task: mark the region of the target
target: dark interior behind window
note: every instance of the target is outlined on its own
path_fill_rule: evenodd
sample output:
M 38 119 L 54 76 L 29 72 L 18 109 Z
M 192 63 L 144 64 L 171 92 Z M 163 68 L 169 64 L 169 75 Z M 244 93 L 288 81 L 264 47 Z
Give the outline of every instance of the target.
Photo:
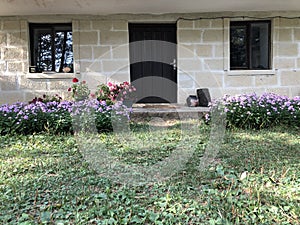
M 248 69 L 257 70 L 270 69 L 270 21 L 245 21 L 241 22 L 231 22 L 230 27 L 230 69 Z

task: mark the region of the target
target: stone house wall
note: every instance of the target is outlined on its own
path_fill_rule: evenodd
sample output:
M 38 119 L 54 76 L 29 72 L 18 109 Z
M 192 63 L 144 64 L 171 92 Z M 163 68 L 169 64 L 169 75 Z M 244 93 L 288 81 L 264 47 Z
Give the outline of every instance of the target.
M 185 71 L 184 74 L 179 73 L 179 77 L 183 82 L 179 83 L 185 88 L 191 88 L 190 92 L 192 93 L 196 87 L 209 87 L 212 96 L 221 96 L 225 94 L 257 93 L 261 94 L 265 92 L 274 92 L 280 94 L 291 96 L 295 96 L 300 94 L 300 20 L 296 19 L 275 18 L 271 19 L 272 23 L 271 38 L 271 65 L 272 69 L 267 71 L 230 71 L 229 66 L 229 27 L 230 19 L 226 18 L 222 19 L 206 19 L 190 21 L 179 21 L 178 26 L 179 53 L 180 63 L 179 67 Z
M 277 13 L 274 17 L 274 13 L 253 13 L 238 13 L 200 14 L 136 15 L 92 16 L 77 16 L 73 15 L 57 16 L 0 17 L 0 103 L 12 103 L 18 101 L 28 101 L 34 97 L 46 93 L 59 94 L 68 99 L 67 89 L 71 85 L 73 76 L 87 81 L 93 90 L 100 82 L 119 82 L 130 80 L 129 61 L 128 22 L 169 23 L 177 22 L 178 102 L 183 104 L 188 94 L 195 94 L 196 89 L 202 87 L 209 88 L 212 98 L 218 98 L 225 94 L 229 94 L 274 92 L 290 96 L 300 95 L 300 19 L 279 18 L 277 15 L 290 16 L 298 13 Z M 229 25 L 231 16 L 238 20 L 237 15 L 245 15 L 255 17 L 272 17 L 272 29 L 271 33 L 272 45 L 272 69 L 267 71 L 229 71 Z M 74 74 L 60 74 L 50 75 L 29 73 L 30 54 L 28 24 L 32 22 L 47 22 L 51 23 L 60 22 L 71 22 L 73 27 L 74 69 Z

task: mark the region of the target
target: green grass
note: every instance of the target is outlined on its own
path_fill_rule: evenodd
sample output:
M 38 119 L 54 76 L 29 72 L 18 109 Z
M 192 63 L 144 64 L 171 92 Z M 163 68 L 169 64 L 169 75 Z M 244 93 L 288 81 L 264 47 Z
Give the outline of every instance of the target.
M 300 139 L 299 130 L 280 127 L 271 130 L 253 131 L 235 130 L 227 131 L 217 155 L 204 170 L 199 171 L 198 166 L 209 144 L 210 130 L 205 124 L 200 126 L 198 135 L 191 135 L 189 139 L 183 138 L 183 129 L 179 124 L 169 127 L 156 127 L 141 124 L 132 126 L 131 134 L 123 133 L 119 134 L 107 133 L 91 137 L 84 144 L 79 137 L 67 136 L 34 135 L 28 136 L 0 136 L 0 224 L 300 224 Z M 145 184 L 140 186 L 121 183 L 117 183 L 103 171 L 99 170 L 84 158 L 86 152 L 82 152 L 82 146 L 102 146 L 114 158 L 131 165 L 147 167 L 158 163 L 164 158 L 169 156 L 181 145 L 196 147 L 192 157 L 184 167 L 174 173 L 170 179 Z

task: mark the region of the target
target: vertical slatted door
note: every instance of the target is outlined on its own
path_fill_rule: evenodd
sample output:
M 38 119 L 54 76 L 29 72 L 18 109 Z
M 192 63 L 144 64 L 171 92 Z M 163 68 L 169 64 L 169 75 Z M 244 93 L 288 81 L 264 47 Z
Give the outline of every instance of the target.
M 129 24 L 130 57 L 130 70 L 131 82 L 137 87 L 138 102 L 143 103 L 177 103 L 177 71 L 176 64 L 177 58 L 176 35 L 176 24 Z

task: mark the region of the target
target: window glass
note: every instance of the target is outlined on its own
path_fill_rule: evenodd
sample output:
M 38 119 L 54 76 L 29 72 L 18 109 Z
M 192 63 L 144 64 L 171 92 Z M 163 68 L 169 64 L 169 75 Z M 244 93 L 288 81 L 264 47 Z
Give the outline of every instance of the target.
M 231 67 L 246 68 L 247 68 L 248 61 L 247 52 L 247 27 L 242 25 L 241 26 L 237 26 L 231 27 L 231 40 L 230 51 Z
M 230 29 L 230 69 L 253 69 L 251 70 L 260 69 L 270 69 L 270 21 L 244 21 L 242 22 L 231 22 Z
M 267 23 L 252 23 L 251 26 L 251 35 L 252 33 L 251 42 L 251 47 L 250 45 L 251 51 L 251 63 L 250 67 L 254 69 L 268 69 L 269 67 L 269 27 Z
M 63 72 L 66 67 L 70 68 L 68 72 L 73 72 L 73 52 L 72 29 L 70 24 L 30 24 L 31 52 L 31 65 L 36 67 L 36 72 L 51 71 L 59 72 Z

